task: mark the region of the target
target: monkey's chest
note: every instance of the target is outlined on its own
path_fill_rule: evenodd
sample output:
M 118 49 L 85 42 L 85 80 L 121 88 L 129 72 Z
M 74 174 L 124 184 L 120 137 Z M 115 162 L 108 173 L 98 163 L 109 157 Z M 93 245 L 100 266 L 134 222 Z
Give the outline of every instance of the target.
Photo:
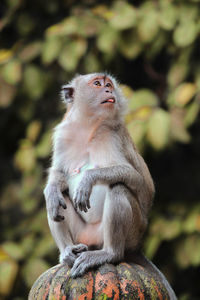
M 79 213 L 84 220 L 88 223 L 92 223 L 101 222 L 106 194 L 107 188 L 107 186 L 98 184 L 100 185 L 95 185 L 92 189 L 92 191 L 90 197 L 90 203 L 91 207 L 86 214 L 83 210 L 82 212 L 80 211 Z M 96 167 L 90 164 L 85 164 L 84 166 L 78 169 L 73 170 L 69 176 L 67 182 L 68 182 L 69 194 L 70 198 L 72 199 L 75 192 L 80 182 L 83 177 L 86 170 L 95 168 Z

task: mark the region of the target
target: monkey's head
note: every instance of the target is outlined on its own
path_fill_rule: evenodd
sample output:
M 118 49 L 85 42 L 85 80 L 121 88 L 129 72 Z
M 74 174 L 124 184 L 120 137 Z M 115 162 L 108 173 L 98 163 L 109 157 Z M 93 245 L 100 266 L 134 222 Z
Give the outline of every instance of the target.
M 64 101 L 68 106 L 68 110 L 72 110 L 81 112 L 85 116 L 90 116 L 94 115 L 95 117 L 100 116 L 111 118 L 116 117 L 123 115 L 124 110 L 126 101 L 122 93 L 116 80 L 111 76 L 104 73 L 94 73 L 90 74 L 84 75 L 79 75 L 74 78 L 70 83 L 62 87 L 62 97 Z

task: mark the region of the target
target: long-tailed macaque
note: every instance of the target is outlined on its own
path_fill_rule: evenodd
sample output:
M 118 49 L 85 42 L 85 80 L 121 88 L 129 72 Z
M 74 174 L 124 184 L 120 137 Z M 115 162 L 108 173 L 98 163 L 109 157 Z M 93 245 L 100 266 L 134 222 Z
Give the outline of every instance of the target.
M 81 275 L 89 268 L 108 262 L 112 263 L 122 260 L 126 252 L 135 251 L 139 249 L 142 237 L 147 225 L 148 214 L 151 206 L 154 193 L 154 185 L 148 169 L 143 159 L 137 151 L 125 127 L 123 119 L 126 101 L 115 79 L 109 75 L 102 73 L 76 76 L 69 84 L 62 86 L 62 96 L 67 105 L 67 112 L 60 124 L 55 128 L 53 140 L 53 150 L 52 165 L 49 171 L 48 181 L 44 192 L 50 229 L 60 251 L 60 262 L 66 262 L 71 268 L 71 276 L 76 277 Z

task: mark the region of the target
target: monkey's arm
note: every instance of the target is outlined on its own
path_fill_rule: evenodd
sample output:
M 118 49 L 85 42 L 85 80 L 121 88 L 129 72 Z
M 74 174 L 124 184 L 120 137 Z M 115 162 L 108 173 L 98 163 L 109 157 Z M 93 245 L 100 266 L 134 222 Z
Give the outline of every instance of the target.
M 143 182 L 143 178 L 132 166 L 128 164 L 119 165 L 101 168 L 95 169 L 91 169 L 86 171 L 77 189 L 73 198 L 75 208 L 79 208 L 81 210 L 87 211 L 90 207 L 89 199 L 91 192 L 93 186 L 98 183 L 112 185 L 119 183 L 122 183 L 128 187 L 133 194 L 138 194 L 141 189 Z
M 49 172 L 49 175 L 47 184 L 44 190 L 44 194 L 46 202 L 47 210 L 47 212 L 51 219 L 58 222 L 64 220 L 64 216 L 60 215 L 59 211 L 61 206 L 64 209 L 66 209 L 66 202 L 63 196 L 62 192 L 67 189 L 67 184 L 66 179 L 63 173 L 60 171 L 51 168 Z
M 138 193 L 142 185 L 143 179 L 141 175 L 130 165 L 124 165 L 119 165 L 101 168 L 88 170 L 87 175 L 91 181 L 93 185 L 99 183 L 107 184 L 112 185 L 118 183 L 122 183 L 128 187 L 133 193 Z

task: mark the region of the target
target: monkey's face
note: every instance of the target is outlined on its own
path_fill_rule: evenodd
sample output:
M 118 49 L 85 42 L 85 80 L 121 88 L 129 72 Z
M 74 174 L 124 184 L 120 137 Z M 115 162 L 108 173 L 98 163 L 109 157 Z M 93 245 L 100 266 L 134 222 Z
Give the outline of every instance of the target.
M 85 115 L 86 113 L 91 116 L 92 115 L 102 115 L 106 116 L 111 117 L 120 112 L 124 103 L 124 99 L 116 82 L 115 79 L 109 76 L 102 73 L 93 73 L 95 74 L 81 75 L 76 77 L 70 84 L 63 87 L 65 95 L 66 102 L 70 103 L 74 109 L 81 111 Z
M 81 97 L 75 98 L 81 105 L 81 106 L 85 106 L 88 112 L 95 113 L 95 115 L 104 113 L 103 114 L 105 115 L 106 113 L 111 114 L 115 112 L 117 108 L 117 95 L 115 89 L 114 83 L 113 82 L 109 77 L 105 75 L 101 75 L 97 74 L 98 75 L 89 76 L 87 75 L 79 81 L 77 93 L 82 96 Z
M 95 104 L 99 105 L 112 109 L 114 108 L 114 104 L 116 103 L 116 97 L 113 82 L 108 77 L 104 76 L 93 77 L 87 84 L 88 86 L 87 88 L 90 94 L 90 95 L 88 99 L 96 103 Z

